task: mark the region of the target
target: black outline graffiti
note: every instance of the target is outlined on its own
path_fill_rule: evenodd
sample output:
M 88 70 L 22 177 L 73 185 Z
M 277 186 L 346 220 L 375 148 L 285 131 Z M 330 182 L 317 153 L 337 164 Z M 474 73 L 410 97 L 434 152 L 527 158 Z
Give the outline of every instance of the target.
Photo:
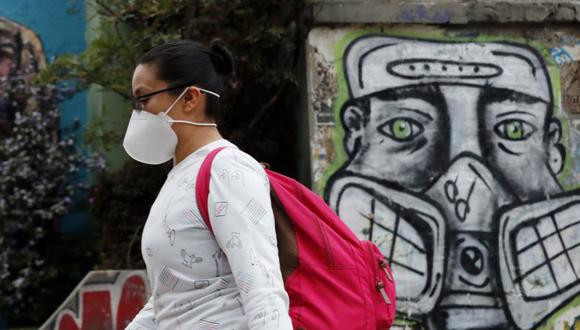
M 417 212 L 400 206 L 390 199 L 384 199 L 376 195 L 374 190 L 359 184 L 347 183 L 338 194 L 338 199 L 339 203 L 335 209 L 339 209 L 342 194 L 350 188 L 354 187 L 363 190 L 389 207 L 397 214 L 403 217 L 415 220 L 407 222 L 416 230 L 419 235 L 423 235 L 427 234 L 431 231 L 427 223 L 426 219 L 430 219 L 437 229 L 440 231 L 439 224 L 430 214 Z M 415 272 L 420 275 L 427 275 L 425 287 L 421 290 L 421 294 L 426 294 L 431 297 L 435 294 L 435 290 L 439 285 L 441 279 L 440 274 L 436 274 L 434 279 L 431 273 L 423 274 L 392 259 L 392 254 L 387 257 L 390 266 L 395 264 Z M 426 254 L 428 269 L 433 263 L 433 255 L 428 254 L 426 250 L 421 249 L 417 244 L 403 237 L 399 237 L 402 239 L 409 243 L 416 248 L 423 250 L 422 252 Z M 349 176 L 355 176 L 365 179 L 369 179 L 362 175 L 344 172 L 340 174 L 344 177 Z M 398 237 L 393 231 L 376 222 L 371 222 L 379 227 L 392 233 L 394 237 Z M 433 244 L 432 239 L 428 234 L 423 238 L 426 245 Z M 393 238 L 391 249 L 395 246 L 397 240 Z M 370 222 L 374 215 L 370 215 L 366 217 Z M 418 300 L 408 299 L 408 301 L 418 302 Z
M 555 296 L 559 293 L 563 292 L 580 282 L 580 278 L 576 272 L 568 252 L 580 246 L 580 242 L 570 247 L 566 247 L 561 236 L 561 232 L 571 227 L 580 225 L 580 220 L 574 222 L 560 229 L 555 221 L 554 214 L 565 209 L 569 209 L 572 205 L 576 204 L 580 205 L 580 202 L 571 202 L 553 210 L 539 217 L 526 219 L 525 221 L 514 228 L 510 235 L 510 241 L 512 245 L 512 249 L 515 253 L 511 256 L 515 260 L 516 266 L 515 272 L 518 276 L 512 281 L 519 284 L 524 278 L 540 268 L 547 265 L 548 266 L 557 290 L 554 294 L 534 297 L 526 295 L 525 290 L 521 290 L 525 298 L 529 301 L 546 299 Z M 565 254 L 576 277 L 576 281 L 571 283 L 564 287 L 560 288 L 554 272 L 552 268 L 551 261 Z M 545 258 L 543 262 L 533 267 L 523 274 L 520 272 L 518 259 L 518 255 L 537 245 L 540 244 L 542 250 Z M 515 246 L 515 237 L 520 230 L 531 226 L 538 238 L 529 245 L 517 250 Z M 558 236 L 564 250 L 551 257 L 549 257 L 543 242 L 553 236 Z M 544 237 L 538 232 L 537 223 L 545 217 L 548 216 L 554 224 L 555 232 Z
M 452 164 L 461 157 L 471 158 L 487 166 L 493 174 L 494 182 L 487 182 L 482 174 L 474 167 L 470 165 L 471 169 L 489 190 L 493 191 L 493 183 L 501 185 L 507 194 L 512 196 L 508 206 L 499 205 L 500 209 L 496 211 L 491 220 L 491 232 L 467 232 L 471 238 L 478 240 L 487 248 L 490 253 L 484 261 L 488 263 L 489 270 L 493 277 L 487 277 L 481 282 L 473 282 L 459 275 L 459 280 L 469 285 L 480 289 L 492 287 L 491 292 L 464 291 L 454 290 L 454 294 L 474 294 L 492 298 L 501 297 L 501 303 L 496 302 L 491 305 L 482 304 L 464 305 L 444 304 L 445 309 L 456 308 L 467 309 L 503 309 L 507 323 L 496 328 L 504 328 L 510 326 L 518 327 L 518 323 L 512 318 L 503 284 L 499 273 L 501 269 L 499 258 L 493 255 L 494 249 L 500 247 L 505 242 L 499 242 L 496 235 L 500 232 L 499 224 L 500 218 L 505 212 L 530 203 L 544 201 L 547 196 L 529 195 L 521 197 L 521 191 L 516 191 L 517 187 L 511 187 L 509 177 L 489 162 L 488 156 L 478 156 L 474 154 L 464 153 L 451 158 L 446 165 Z M 543 101 L 533 96 L 523 94 L 503 88 L 481 87 L 481 85 L 465 83 L 429 83 L 437 88 L 441 86 L 468 86 L 477 87 L 483 90 L 477 104 L 478 109 L 482 109 L 486 93 L 496 93 L 501 97 L 505 97 L 509 100 L 519 97 L 522 102 L 541 102 L 546 104 L 546 114 L 543 131 L 548 132 L 551 125 L 556 124 L 562 133 L 562 124 L 554 115 L 554 98 L 552 85 L 546 62 L 537 50 L 530 46 L 523 44 L 508 42 L 493 42 L 494 44 L 514 46 L 528 51 L 532 56 L 528 57 L 515 53 L 495 50 L 491 52 L 497 56 L 513 56 L 525 61 L 529 64 L 532 75 L 536 76 L 541 72 L 547 79 L 547 96 L 549 101 Z M 370 227 L 367 233 L 373 240 L 375 226 L 392 234 L 393 238 L 388 254 L 389 263 L 405 267 L 393 259 L 394 245 L 398 238 L 399 222 L 402 216 L 397 204 L 387 198 L 383 198 L 375 191 L 363 185 L 345 184 L 335 193 L 339 196 L 335 210 L 340 209 L 340 201 L 343 193 L 350 187 L 354 187 L 368 193 L 372 198 L 370 204 L 371 214 L 361 214 L 369 221 Z M 336 170 L 326 183 L 324 194 L 326 201 L 330 199 L 331 187 L 342 179 L 348 177 L 356 177 L 365 179 L 389 189 L 394 189 L 430 203 L 434 202 L 431 198 L 421 195 L 433 186 L 429 185 L 424 189 L 419 191 L 411 189 L 405 185 L 351 171 L 348 169 L 349 161 L 363 148 L 360 138 L 352 144 L 347 145 L 346 137 L 343 143 L 343 147 L 347 152 L 349 159 Z M 344 127 L 348 126 L 344 119 L 344 114 L 348 106 L 368 103 L 369 99 L 382 93 L 383 91 L 374 92 L 359 98 L 353 98 L 353 84 L 358 84 L 361 88 L 365 88 L 362 73 L 364 58 L 376 50 L 395 45 L 389 42 L 367 50 L 360 56 L 357 64 L 358 70 L 356 79 L 345 78 L 350 98 L 343 104 L 340 110 L 340 118 Z M 446 184 L 455 194 L 447 195 L 447 200 L 455 205 L 455 214 L 461 222 L 465 222 L 471 209 L 469 201 L 472 196 L 477 180 L 472 183 L 466 198 L 459 198 L 458 188 L 451 179 Z M 389 208 L 396 214 L 392 230 L 378 222 L 375 213 L 377 200 Z M 422 63 L 426 61 L 456 64 L 455 61 L 441 61 L 425 58 L 394 61 L 387 65 L 386 70 L 393 75 L 410 79 L 417 79 L 425 77 L 416 75 L 406 76 L 392 70 L 398 65 L 413 63 Z M 547 252 L 544 247 L 545 263 L 550 264 L 550 260 L 564 255 L 572 267 L 573 259 L 567 251 L 580 245 L 579 243 L 567 249 L 560 234 L 557 232 L 551 235 L 557 235 L 564 250 L 549 258 Z M 555 134 L 551 131 L 544 135 L 544 142 L 559 151 L 563 161 L 565 157 L 565 150 L 559 140 L 554 142 L 550 140 Z M 443 44 L 464 44 L 470 41 L 427 40 L 418 38 L 392 37 L 404 40 Z M 482 150 L 482 155 L 490 155 L 489 151 L 492 146 L 482 142 L 486 140 L 485 132 L 479 128 L 477 132 Z M 554 179 L 555 185 L 563 191 L 561 184 L 557 180 L 558 169 L 553 169 L 546 159 L 548 171 L 546 178 L 550 177 Z M 383 34 L 370 34 L 355 39 L 346 47 L 345 54 L 349 52 L 355 43 L 363 39 L 378 37 L 390 37 Z M 517 155 L 517 149 L 511 150 L 512 144 L 505 144 L 500 141 L 494 146 L 508 154 Z M 566 196 L 576 196 L 580 193 L 580 189 L 566 193 L 555 192 L 548 198 L 562 198 Z M 573 268 L 577 281 L 563 288 L 557 287 L 559 292 L 564 291 L 568 288 L 577 285 L 578 279 L 577 269 Z M 446 242 L 444 252 L 448 257 L 450 234 L 446 232 L 444 236 Z M 442 172 L 430 177 L 432 183 L 436 182 L 443 176 Z M 558 308 L 554 308 L 539 322 L 535 322 L 536 326 L 553 314 Z M 460 75 L 454 78 L 465 79 L 482 78 L 478 76 Z M 442 297 L 445 293 L 444 287 L 435 305 L 440 306 Z M 347 66 L 347 56 L 342 56 L 343 68 Z M 443 269 L 443 277 L 449 271 L 445 262 Z M 362 117 L 360 123 L 367 124 L 369 119 Z M 458 209 L 459 203 L 465 206 L 464 212 Z M 398 87 L 402 89 L 418 84 L 411 84 Z M 427 323 L 427 314 L 420 319 Z M 483 116 L 483 111 L 476 111 L 479 117 Z M 556 286 L 555 271 L 551 270 Z M 412 221 L 407 221 L 412 227 L 416 224 Z M 537 60 L 540 65 L 533 64 L 532 60 Z M 429 78 L 438 76 L 430 74 Z M 346 68 L 343 73 L 348 74 Z M 345 137 L 350 133 L 345 132 Z M 516 228 L 512 233 L 517 233 Z M 431 267 L 428 263 L 427 270 Z M 472 61 L 472 65 L 478 64 Z M 546 265 L 542 263 L 539 267 Z M 528 272 L 533 272 L 535 268 Z
M 545 199 L 535 198 L 524 202 L 520 202 L 513 205 L 505 206 L 496 212 L 493 223 L 496 227 L 495 229 L 500 233 L 500 237 L 506 236 L 508 226 L 512 220 L 509 215 L 510 210 L 514 210 L 518 207 L 528 205 L 545 202 Z M 555 212 L 567 207 L 571 204 L 580 204 L 579 196 L 580 194 L 580 189 L 564 192 L 558 195 L 559 199 L 575 198 L 572 202 L 567 203 L 547 213 Z M 506 285 L 505 281 L 500 281 L 502 293 L 500 297 L 502 301 L 503 308 L 508 319 L 513 324 L 518 324 L 510 312 L 508 305 L 509 304 L 508 297 L 505 293 Z M 511 282 L 514 283 L 515 279 L 512 275 L 517 269 L 512 269 L 509 259 L 510 256 L 506 254 L 503 259 L 506 265 L 506 272 Z M 542 219 L 544 216 L 535 216 L 537 217 L 523 219 L 517 227 L 520 229 L 512 228 L 510 232 L 516 233 L 523 227 L 529 226 L 529 221 Z M 498 245 L 504 248 L 499 251 L 507 251 L 506 243 L 509 243 L 510 251 L 517 251 L 514 240 L 510 238 L 509 240 L 499 240 Z M 527 329 L 531 329 L 546 322 L 554 313 L 548 313 L 538 320 L 533 320 L 533 325 Z M 556 311 L 576 298 L 575 294 L 570 296 L 554 306 L 554 311 Z M 499 257 L 493 260 L 496 261 L 495 269 L 500 269 L 500 265 L 502 261 Z M 544 297 L 548 299 L 556 297 L 556 293 Z M 529 297 L 528 301 L 532 302 L 542 299 L 533 299 L 533 297 Z M 521 289 L 516 288 L 523 298 L 524 296 Z M 514 253 L 511 257 L 517 260 Z M 576 286 L 579 284 L 577 280 Z M 579 287 L 576 291 L 580 291 Z M 531 320 L 526 321 L 531 322 Z
M 449 78 L 472 79 L 491 78 L 499 76 L 503 73 L 503 69 L 496 65 L 478 62 L 445 61 L 426 58 L 412 58 L 414 59 L 399 60 L 393 61 L 388 64 L 386 68 L 387 72 L 395 76 L 396 76 L 408 79 L 421 79 L 426 77 L 435 78 Z M 424 75 L 406 75 L 395 71 L 396 67 L 408 64 L 411 70 L 415 72 L 414 63 L 424 64 L 424 71 L 431 71 L 429 64 L 440 64 L 442 71 L 448 71 L 448 66 L 458 66 L 458 71 L 463 72 L 465 67 L 473 67 L 473 75 L 464 74 L 450 75 L 422 74 Z M 495 73 L 482 74 L 478 74 L 481 68 L 487 68 L 494 69 Z

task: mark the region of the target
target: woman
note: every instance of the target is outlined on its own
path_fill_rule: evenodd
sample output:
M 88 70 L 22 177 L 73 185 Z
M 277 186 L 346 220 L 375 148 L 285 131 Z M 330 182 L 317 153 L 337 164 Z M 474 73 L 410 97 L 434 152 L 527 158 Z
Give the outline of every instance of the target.
M 142 57 L 134 72 L 132 86 L 136 101 L 124 140 L 124 147 L 128 154 L 138 161 L 149 164 L 159 164 L 172 159 L 174 165 L 152 206 L 142 234 L 142 254 L 145 261 L 152 292 L 150 299 L 126 329 L 293 329 L 288 313 L 289 302 L 280 271 L 273 213 L 271 209 L 268 180 L 264 170 L 258 162 L 221 137 L 215 122 L 223 89 L 222 77 L 233 71 L 233 58 L 220 41 L 213 41 L 209 48 L 197 42 L 183 40 L 167 43 L 153 48 Z M 205 156 L 214 148 L 227 147 L 217 155 L 212 164 L 208 209 L 214 235 L 207 229 L 196 205 L 195 194 L 196 177 Z

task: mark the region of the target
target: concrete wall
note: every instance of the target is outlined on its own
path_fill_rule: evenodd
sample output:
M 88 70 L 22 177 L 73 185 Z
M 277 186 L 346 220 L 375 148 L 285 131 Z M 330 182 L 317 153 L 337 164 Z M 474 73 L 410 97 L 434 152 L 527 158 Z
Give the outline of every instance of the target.
M 539 22 L 543 23 L 552 22 L 559 23 L 580 21 L 580 2 L 571 0 L 480 0 L 476 1 L 454 0 L 413 0 L 409 1 L 393 0 L 312 0 L 308 2 L 313 3 L 313 14 L 317 22 L 346 23 L 434 23 L 438 24 L 447 23 L 455 24 L 478 23 L 531 22 Z
M 39 329 L 44 330 L 69 330 L 92 329 L 106 330 L 123 329 L 134 318 L 145 303 L 150 291 L 146 274 L 144 270 L 111 270 L 107 271 L 90 271 L 65 301 L 45 323 Z
M 580 189 L 580 29 L 574 26 L 553 28 L 542 26 L 440 26 L 403 24 L 314 28 L 309 34 L 307 52 L 312 178 L 313 185 L 361 239 L 372 239 L 389 260 L 398 284 L 398 326 L 437 329 L 509 328 L 532 329 L 566 329 L 580 324 Z

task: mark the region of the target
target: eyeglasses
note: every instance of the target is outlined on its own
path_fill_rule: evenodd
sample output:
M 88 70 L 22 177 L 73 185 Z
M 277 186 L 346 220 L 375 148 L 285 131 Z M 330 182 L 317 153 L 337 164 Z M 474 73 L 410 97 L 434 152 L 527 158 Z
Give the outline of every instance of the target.
M 180 89 L 193 86 L 191 84 L 184 84 L 175 86 L 163 89 L 146 94 L 142 95 L 138 97 L 134 97 L 132 102 L 134 111 L 135 110 L 141 111 L 144 110 L 144 102 L 153 96 L 162 93 L 178 89 Z M 203 93 L 204 92 L 212 95 L 220 99 L 220 95 L 214 92 L 203 89 L 196 86 L 194 87 L 198 89 Z

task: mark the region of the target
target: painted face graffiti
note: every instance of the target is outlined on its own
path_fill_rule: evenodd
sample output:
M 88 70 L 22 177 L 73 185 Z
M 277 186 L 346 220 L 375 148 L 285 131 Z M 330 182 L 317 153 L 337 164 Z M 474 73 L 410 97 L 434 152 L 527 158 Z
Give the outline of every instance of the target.
M 16 111 L 31 111 L 36 103 L 35 97 L 42 98 L 50 98 L 51 91 L 47 88 L 34 92 L 39 95 L 33 95 L 23 90 L 23 84 L 30 82 L 38 71 L 46 66 L 46 62 L 41 41 L 37 34 L 28 28 L 3 17 L 0 17 L 0 134 L 7 132 L 12 125 Z
M 326 199 L 355 232 L 376 242 L 390 261 L 398 282 L 398 311 L 417 319 L 429 328 L 534 328 L 580 292 L 580 192 L 564 192 L 556 177 L 564 168 L 565 150 L 562 144 L 562 125 L 554 115 L 554 97 L 546 63 L 536 50 L 528 46 L 509 43 L 457 43 L 375 36 L 366 36 L 352 41 L 344 53 L 344 70 L 350 98 L 341 109 L 342 124 L 345 130 L 344 147 L 349 159 L 329 180 L 326 187 Z

